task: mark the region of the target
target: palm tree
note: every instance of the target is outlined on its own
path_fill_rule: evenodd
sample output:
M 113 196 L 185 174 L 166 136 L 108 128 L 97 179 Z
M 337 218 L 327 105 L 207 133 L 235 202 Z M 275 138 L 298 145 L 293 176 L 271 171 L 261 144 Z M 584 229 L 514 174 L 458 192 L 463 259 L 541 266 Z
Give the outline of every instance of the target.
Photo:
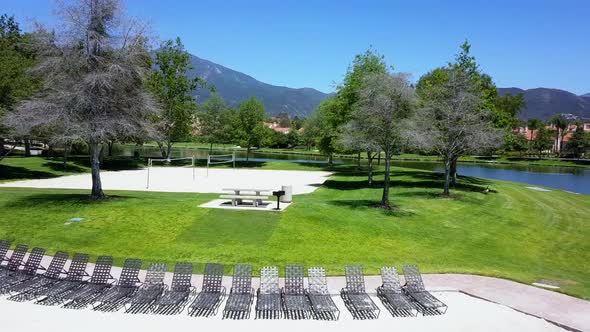
M 551 118 L 550 123 L 556 128 L 555 149 L 555 150 L 559 155 L 561 151 L 561 145 L 562 141 L 559 139 L 564 137 L 568 126 L 568 123 L 566 119 L 562 115 L 556 114 Z
M 537 131 L 543 127 L 544 125 L 541 120 L 533 118 L 534 119 L 529 119 L 527 123 L 527 129 L 531 131 L 531 136 L 526 138 L 529 139 L 529 149 L 531 149 L 531 146 L 534 141 L 535 137 L 533 135 L 535 130 L 536 131 Z

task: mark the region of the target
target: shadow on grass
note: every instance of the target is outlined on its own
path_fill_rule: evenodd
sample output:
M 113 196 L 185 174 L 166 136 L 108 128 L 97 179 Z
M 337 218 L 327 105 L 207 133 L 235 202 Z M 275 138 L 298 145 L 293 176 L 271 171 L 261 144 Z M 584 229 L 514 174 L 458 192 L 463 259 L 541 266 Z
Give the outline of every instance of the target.
M 408 211 L 404 211 L 399 208 L 396 204 L 390 202 L 391 208 L 388 210 L 380 208 L 380 201 L 372 200 L 360 199 L 362 200 L 335 200 L 329 201 L 329 204 L 336 206 L 349 208 L 354 209 L 364 209 L 362 208 L 371 209 L 375 209 L 376 211 L 380 211 L 389 216 L 406 217 L 413 216 L 415 213 Z
M 24 208 L 31 207 L 35 208 L 52 207 L 57 207 L 65 205 L 96 205 L 106 203 L 115 200 L 125 200 L 123 199 L 133 198 L 129 196 L 110 195 L 101 200 L 95 200 L 90 198 L 89 194 L 70 193 L 72 194 L 64 193 L 49 193 L 45 194 L 40 194 L 28 195 L 9 202 L 4 206 L 9 207 L 15 207 Z
M 60 176 L 49 172 L 32 170 L 24 167 L 11 166 L 5 165 L 0 165 L 0 180 L 8 180 L 29 179 L 33 178 L 38 179 L 45 179 Z
M 42 164 L 43 167 L 46 167 L 54 171 L 56 171 L 68 173 L 83 173 L 87 172 L 87 168 L 82 167 L 76 164 L 75 164 L 68 162 L 67 167 L 64 168 L 63 162 L 55 161 L 48 161 Z M 59 175 L 54 175 L 57 176 L 61 176 Z

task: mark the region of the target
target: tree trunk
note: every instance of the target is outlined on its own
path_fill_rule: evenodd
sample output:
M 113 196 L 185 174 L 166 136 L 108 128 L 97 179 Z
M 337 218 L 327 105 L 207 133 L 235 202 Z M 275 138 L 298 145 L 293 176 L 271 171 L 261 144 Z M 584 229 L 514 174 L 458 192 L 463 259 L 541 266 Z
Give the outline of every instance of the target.
M 25 138 L 24 140 L 25 152 L 24 156 L 26 157 L 30 157 L 31 155 L 31 143 L 29 138 Z
M 170 141 L 167 141 L 166 155 L 165 157 L 166 159 L 170 159 L 172 146 L 174 144 Z
M 444 184 L 443 195 L 448 196 L 449 194 L 450 181 L 451 169 L 452 161 L 448 160 L 446 162 L 445 160 L 445 165 Z
M 381 162 L 381 151 L 379 151 L 378 154 L 378 160 L 377 165 L 380 166 Z
M 110 141 L 107 143 L 108 147 L 108 156 L 111 157 L 112 157 L 113 148 L 114 142 L 112 141 Z
M 389 200 L 390 178 L 390 172 L 391 154 L 389 151 L 385 151 L 385 168 L 384 185 L 382 197 L 381 202 L 381 208 L 385 209 L 389 209 L 390 207 Z
M 67 169 L 67 162 L 69 150 L 69 144 L 66 143 L 64 146 L 64 151 L 63 164 L 63 168 L 65 172 Z
M 329 153 L 328 158 L 328 165 L 332 166 L 333 164 L 333 153 Z
M 368 164 L 368 185 L 370 186 L 372 185 L 373 177 L 373 165 L 372 167 L 374 157 L 370 151 L 367 152 Z
M 457 158 L 453 158 L 450 165 L 450 171 L 451 183 L 454 187 L 456 185 L 457 179 Z
M 213 153 L 212 152 L 213 144 L 212 142 L 210 143 L 209 154 Z
M 0 156 L 3 155 L 4 155 L 5 151 L 5 139 L 2 137 L 0 137 Z
M 357 155 L 357 168 L 360 169 L 361 167 L 361 152 L 358 152 Z
M 98 142 L 89 142 L 90 157 L 92 180 L 92 184 L 91 199 L 101 199 L 105 197 L 102 187 L 100 175 L 100 156 L 102 148 Z
M 166 158 L 166 151 L 164 147 L 164 144 L 161 142 L 157 142 L 158 147 L 159 147 L 162 158 Z
M 246 162 L 250 161 L 249 160 L 250 151 L 251 147 L 249 144 L 247 147 L 247 149 Z

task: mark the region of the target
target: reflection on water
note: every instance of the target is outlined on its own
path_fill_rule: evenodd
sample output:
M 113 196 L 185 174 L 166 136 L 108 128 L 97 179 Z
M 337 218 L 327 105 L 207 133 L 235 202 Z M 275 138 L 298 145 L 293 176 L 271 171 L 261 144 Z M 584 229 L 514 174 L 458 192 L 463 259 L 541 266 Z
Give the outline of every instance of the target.
M 459 175 L 519 182 L 535 185 L 550 187 L 583 194 L 590 195 L 590 169 L 585 168 L 506 164 L 460 163 L 458 169 Z M 327 157 L 309 154 L 267 153 L 253 151 L 249 159 L 256 162 L 277 161 L 304 163 L 327 163 Z M 396 161 L 392 163 L 397 166 L 443 172 L 442 163 L 421 161 Z M 195 156 L 202 159 L 206 159 L 209 151 L 205 149 L 185 148 L 174 148 L 172 157 L 182 157 Z M 133 156 L 134 148 L 129 146 L 119 146 L 116 152 L 118 156 Z M 142 147 L 141 156 L 159 156 L 159 151 L 157 147 Z M 245 151 L 236 151 L 236 159 L 245 161 L 246 155 Z M 350 163 L 355 161 L 351 159 L 335 159 L 334 163 Z M 212 154 L 227 154 L 229 150 L 213 150 Z

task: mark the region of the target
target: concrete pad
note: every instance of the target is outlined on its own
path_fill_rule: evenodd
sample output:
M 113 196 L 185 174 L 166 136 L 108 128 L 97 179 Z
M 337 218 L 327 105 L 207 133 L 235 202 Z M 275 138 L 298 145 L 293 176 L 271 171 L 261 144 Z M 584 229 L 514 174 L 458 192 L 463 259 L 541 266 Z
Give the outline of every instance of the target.
M 148 170 L 105 171 L 101 172 L 102 185 L 104 190 L 122 190 L 168 192 L 224 193 L 223 188 L 267 188 L 278 191 L 283 185 L 293 185 L 293 194 L 305 194 L 313 192 L 327 180 L 333 173 L 321 171 L 292 171 L 245 169 L 210 169 L 208 175 L 206 168 L 194 168 L 195 176 L 193 180 L 193 169 L 184 167 L 151 167 L 150 172 L 150 183 L 147 189 L 147 182 Z M 27 180 L 2 183 L 0 187 L 51 188 L 76 189 L 91 189 L 91 174 L 80 174 L 49 179 Z
M 242 205 L 234 206 L 231 204 L 231 200 L 223 199 L 216 199 L 203 204 L 199 205 L 199 207 L 208 208 L 213 208 L 235 210 L 260 211 L 273 212 L 279 212 L 284 210 L 292 204 L 290 203 L 280 203 L 280 210 L 276 210 L 276 202 L 268 201 L 264 201 L 257 206 L 255 206 L 249 202 L 244 202 Z

